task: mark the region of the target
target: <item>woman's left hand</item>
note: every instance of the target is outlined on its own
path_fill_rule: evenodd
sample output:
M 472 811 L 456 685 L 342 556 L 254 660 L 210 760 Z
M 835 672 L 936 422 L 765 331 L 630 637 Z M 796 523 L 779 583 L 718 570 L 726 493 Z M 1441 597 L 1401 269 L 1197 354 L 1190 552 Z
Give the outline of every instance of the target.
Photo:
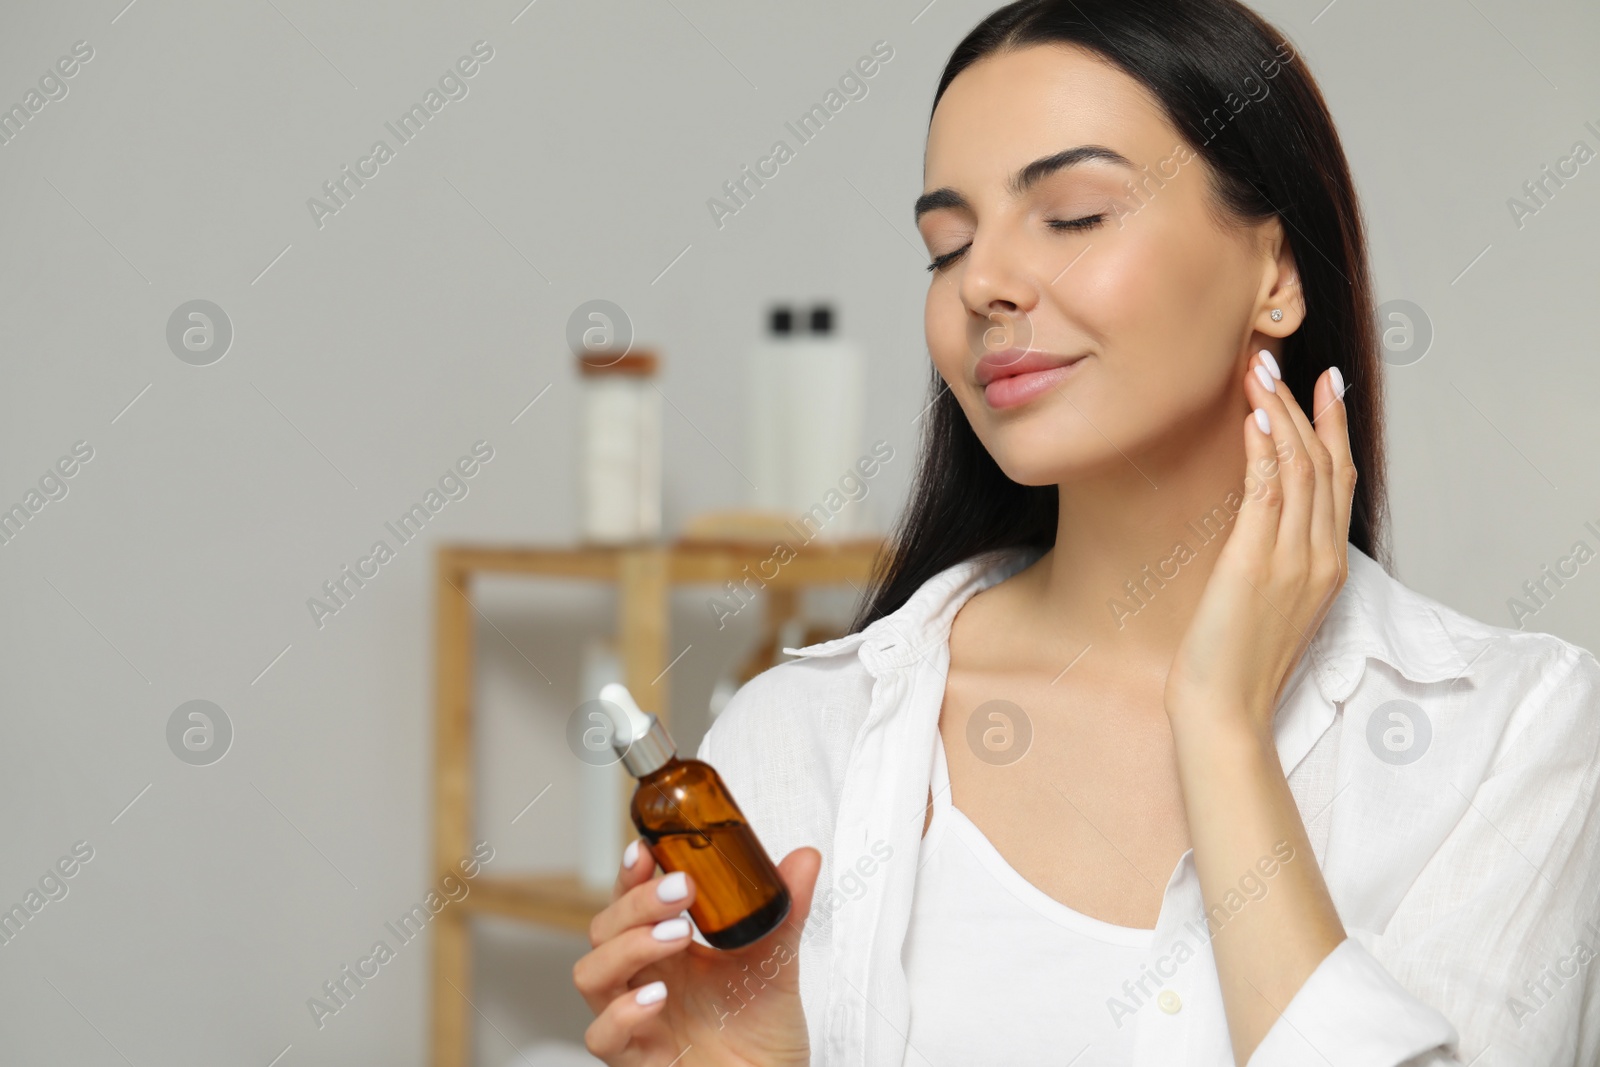
M 1255 409 L 1244 421 L 1247 468 L 1244 501 L 1175 656 L 1164 688 L 1168 716 L 1240 715 L 1252 733 L 1269 740 L 1278 697 L 1348 575 L 1346 546 L 1356 474 L 1348 438 L 1345 408 L 1332 367 L 1317 379 L 1313 395 L 1314 427 L 1287 388 L 1256 355 L 1247 376 L 1246 395 Z M 1271 431 L 1260 430 L 1257 412 L 1265 412 Z

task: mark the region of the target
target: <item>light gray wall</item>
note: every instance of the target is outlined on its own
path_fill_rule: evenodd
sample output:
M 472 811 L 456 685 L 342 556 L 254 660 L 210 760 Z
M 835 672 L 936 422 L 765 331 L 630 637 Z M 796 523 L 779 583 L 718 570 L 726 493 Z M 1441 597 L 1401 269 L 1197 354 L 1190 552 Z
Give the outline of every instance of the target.
M 835 298 L 843 330 L 870 352 L 868 434 L 898 449 L 869 502 L 882 522 L 904 494 L 927 372 L 921 332 L 924 257 L 910 219 L 931 92 L 951 46 L 991 5 L 964 0 L 741 6 L 684 0 L 314 4 L 299 0 L 8 3 L 0 15 L 0 104 L 10 105 L 80 39 L 95 53 L 0 154 L 1 506 L 10 507 L 80 440 L 94 455 L 0 554 L 1 906 L 10 907 L 80 840 L 95 853 L 0 955 L 0 1058 L 9 1063 L 261 1064 L 423 1063 L 427 944 L 410 945 L 319 1031 L 305 1002 L 427 890 L 430 840 L 431 545 L 441 537 L 564 543 L 575 536 L 576 383 L 563 338 L 568 315 L 586 299 L 615 300 L 665 359 L 668 522 L 743 500 L 741 363 L 771 299 Z M 1580 140 L 1600 149 L 1596 8 L 1578 1 L 1313 2 L 1264 6 L 1293 37 L 1328 93 L 1369 212 L 1381 297 L 1420 304 L 1436 334 L 1424 360 L 1389 369 L 1395 545 L 1403 579 L 1485 620 L 1510 625 L 1506 600 L 1581 539 L 1600 548 L 1596 426 L 1600 164 L 1589 164 L 1519 229 L 1506 202 Z M 560 742 L 581 636 L 604 628 L 614 603 L 605 591 L 500 581 L 485 584 L 480 673 L 487 768 L 479 802 L 498 871 L 573 863 L 575 766 Z M 588 1014 L 567 981 L 585 939 L 493 924 L 480 937 L 479 1062 L 508 1063 L 514 1043 L 582 1033 Z M 495 458 L 346 608 L 317 628 L 304 603 L 481 438 Z M 495 51 L 456 99 L 320 229 L 305 205 L 480 39 Z M 706 204 L 879 41 L 895 55 L 827 128 L 719 230 Z M 679 708 L 697 707 L 754 634 L 747 618 L 718 634 L 696 594 L 678 598 L 675 636 L 695 648 L 671 676 Z M 174 708 L 195 698 L 216 702 L 236 730 L 228 756 L 207 768 L 179 762 L 164 732 Z M 197 297 L 221 306 L 236 332 L 226 357 L 203 368 L 176 359 L 164 335 L 172 311 Z M 1600 648 L 1600 562 L 1588 564 L 1529 625 Z M 680 741 L 695 744 L 705 720 L 684 709 Z M 514 826 L 510 820 L 546 784 L 552 790 Z

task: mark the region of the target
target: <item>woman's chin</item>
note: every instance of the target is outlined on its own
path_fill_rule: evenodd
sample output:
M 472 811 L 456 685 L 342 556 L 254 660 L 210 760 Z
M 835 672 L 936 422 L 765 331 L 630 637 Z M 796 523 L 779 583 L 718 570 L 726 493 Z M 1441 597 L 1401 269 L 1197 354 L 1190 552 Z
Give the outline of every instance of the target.
M 1075 457 L 1066 450 L 1053 450 L 1049 453 L 1032 455 L 1004 460 L 997 456 L 996 460 L 1002 471 L 1011 481 L 1027 486 L 1043 486 L 1056 485 L 1074 480 L 1096 464 L 1089 456 Z
M 1063 435 L 1058 425 L 1047 433 L 1033 434 L 1001 431 L 990 434 L 983 443 L 1002 471 L 1011 481 L 1028 486 L 1056 485 L 1091 479 L 1117 467 L 1128 467 L 1128 459 L 1091 428 L 1089 437 L 1075 433 Z

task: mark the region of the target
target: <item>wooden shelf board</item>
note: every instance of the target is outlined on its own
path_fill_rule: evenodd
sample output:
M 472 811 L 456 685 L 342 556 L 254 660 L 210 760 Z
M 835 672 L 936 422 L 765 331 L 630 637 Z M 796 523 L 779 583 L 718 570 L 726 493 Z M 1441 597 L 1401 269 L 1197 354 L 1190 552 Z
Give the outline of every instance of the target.
M 514 875 L 482 875 L 473 881 L 471 891 L 459 904 L 467 911 L 535 922 L 587 934 L 593 916 L 610 903 L 610 890 L 596 890 L 586 887 L 572 871 L 546 874 Z
M 746 567 L 767 585 L 778 588 L 794 588 L 814 584 L 833 584 L 860 577 L 869 570 L 884 541 L 875 537 L 806 544 L 795 551 L 787 563 L 777 563 L 776 542 L 706 541 L 687 540 L 651 545 L 546 547 L 452 543 L 439 546 L 440 560 L 447 570 L 460 574 L 495 573 L 615 581 L 619 579 L 624 556 L 642 549 L 660 551 L 666 556 L 668 584 L 721 584 L 731 580 L 740 580 Z
M 538 574 L 565 577 L 613 580 L 618 576 L 620 550 L 614 548 L 581 546 L 548 548 L 508 545 L 453 544 L 440 545 L 441 562 L 463 571 L 485 573 L 493 572 Z

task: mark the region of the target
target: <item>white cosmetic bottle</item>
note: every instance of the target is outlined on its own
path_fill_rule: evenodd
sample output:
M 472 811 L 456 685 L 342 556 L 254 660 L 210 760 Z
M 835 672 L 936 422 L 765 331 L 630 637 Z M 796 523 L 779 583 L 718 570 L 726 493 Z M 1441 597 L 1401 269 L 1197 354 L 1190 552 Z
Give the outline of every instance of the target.
M 755 349 L 751 363 L 749 419 L 755 507 L 779 512 L 791 519 L 804 538 L 833 539 L 858 535 L 863 527 L 863 509 L 848 497 L 840 482 L 855 469 L 863 436 L 865 364 L 859 348 L 836 332 L 832 307 L 824 302 L 809 309 L 803 333 L 796 329 L 793 314 L 785 306 L 772 311 L 767 339 Z

